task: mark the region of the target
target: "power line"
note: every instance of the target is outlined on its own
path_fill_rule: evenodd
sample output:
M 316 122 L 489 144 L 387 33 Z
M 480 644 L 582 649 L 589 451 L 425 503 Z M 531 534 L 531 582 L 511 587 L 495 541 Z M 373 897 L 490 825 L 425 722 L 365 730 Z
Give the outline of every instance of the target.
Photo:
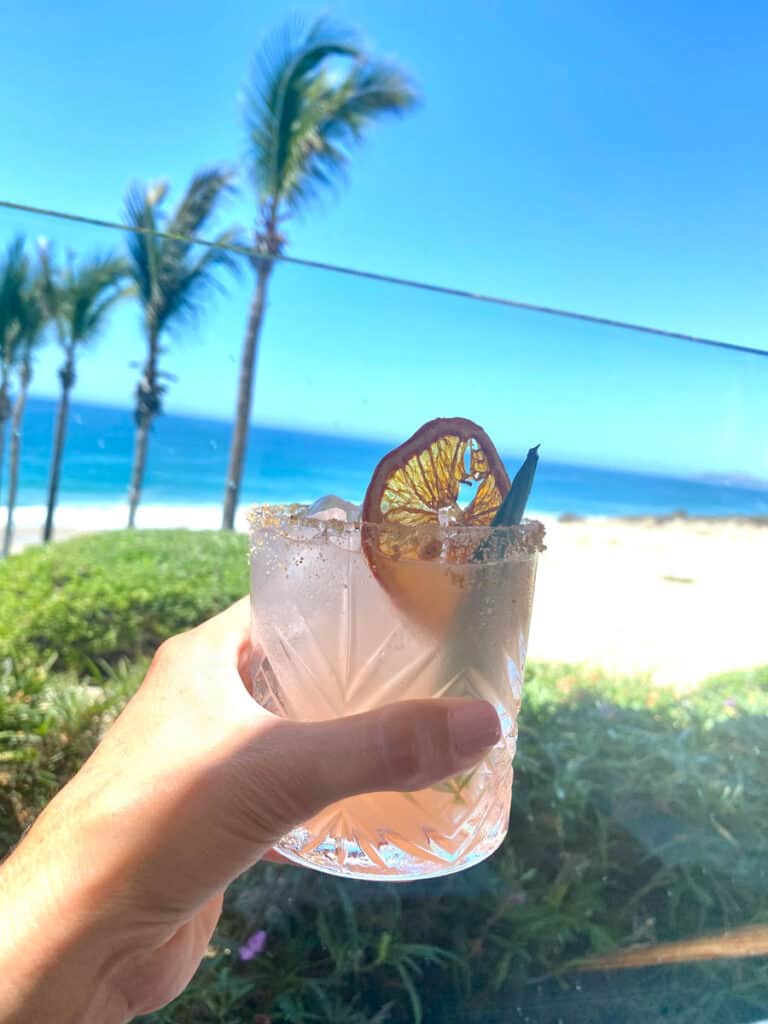
M 259 254 L 259 258 L 270 259 L 274 261 L 433 293 L 593 324 L 759 356 L 768 356 L 768 350 L 738 344 L 606 317 L 515 300 L 503 297 L 341 265 L 286 255 L 272 256 Z M 230 243 L 225 245 L 194 236 L 183 236 L 172 233 L 144 228 L 68 212 L 52 210 L 0 199 L 0 207 L 4 208 L 88 225 L 137 234 L 147 234 L 166 239 L 188 242 L 210 248 L 219 248 L 248 257 L 254 255 L 250 247 Z

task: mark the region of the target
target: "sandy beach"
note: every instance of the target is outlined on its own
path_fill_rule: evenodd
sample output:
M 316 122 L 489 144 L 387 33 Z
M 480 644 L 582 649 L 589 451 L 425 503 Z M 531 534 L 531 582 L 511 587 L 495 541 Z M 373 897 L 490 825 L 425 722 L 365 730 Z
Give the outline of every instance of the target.
M 658 682 L 688 688 L 709 675 L 768 663 L 768 618 L 766 592 L 768 569 L 768 521 L 674 519 L 658 522 L 653 519 L 627 520 L 591 519 L 578 522 L 548 522 L 547 550 L 540 558 L 529 653 L 532 658 L 572 662 L 589 662 L 622 672 L 650 674 Z
M 768 602 L 765 595 L 768 576 L 768 521 L 680 518 L 627 520 L 594 518 L 565 522 L 542 515 L 547 528 L 547 549 L 540 557 L 529 652 L 530 658 L 576 663 L 588 663 L 622 673 L 647 673 L 655 682 L 686 688 L 713 674 L 768 663 Z M 220 514 L 219 506 L 148 506 L 139 510 L 139 526 L 217 528 Z M 90 510 L 63 507 L 58 513 L 58 540 L 84 532 L 123 527 L 126 518 L 123 505 Z M 40 539 L 33 509 L 20 509 L 14 547 L 16 551 Z M 244 510 L 237 523 L 244 529 Z

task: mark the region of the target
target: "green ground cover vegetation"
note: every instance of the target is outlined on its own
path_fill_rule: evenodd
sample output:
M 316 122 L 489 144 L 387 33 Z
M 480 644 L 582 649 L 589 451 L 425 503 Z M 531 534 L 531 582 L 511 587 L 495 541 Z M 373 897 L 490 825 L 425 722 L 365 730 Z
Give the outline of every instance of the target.
M 529 665 L 520 735 L 510 833 L 502 849 L 484 864 L 453 878 L 403 885 L 343 881 L 290 867 L 257 865 L 233 885 L 209 952 L 189 989 L 169 1008 L 144 1019 L 153 1024 L 311 1024 L 546 1022 L 748 1022 L 768 1008 L 768 959 L 758 957 L 620 971 L 582 972 L 574 965 L 582 958 L 641 943 L 684 940 L 748 924 L 768 924 L 768 789 L 765 778 L 768 713 L 768 667 L 712 678 L 686 697 L 653 687 L 646 679 L 617 679 L 579 666 Z M 0 565 L 0 855 L 10 849 L 47 800 L 73 774 L 139 682 L 158 641 L 224 607 L 247 589 L 246 540 L 232 534 L 140 531 L 86 537 L 24 552 Z M 267 932 L 266 951 L 245 963 L 237 948 L 258 929 Z

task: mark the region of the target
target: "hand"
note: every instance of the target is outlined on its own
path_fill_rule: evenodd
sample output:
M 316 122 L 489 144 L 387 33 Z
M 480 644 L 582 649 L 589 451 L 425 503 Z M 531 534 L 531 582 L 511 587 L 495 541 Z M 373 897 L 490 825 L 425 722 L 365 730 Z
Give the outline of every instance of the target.
M 265 855 L 280 836 L 335 800 L 367 791 L 418 789 L 472 766 L 499 738 L 499 721 L 492 706 L 482 701 L 412 701 L 333 721 L 303 724 L 272 716 L 255 703 L 245 685 L 250 657 L 247 598 L 198 628 L 162 644 L 143 683 L 84 767 L 48 806 L 0 871 L 0 1022 L 121 1023 L 165 1005 L 185 988 L 203 955 L 220 914 L 224 889 L 236 876 Z

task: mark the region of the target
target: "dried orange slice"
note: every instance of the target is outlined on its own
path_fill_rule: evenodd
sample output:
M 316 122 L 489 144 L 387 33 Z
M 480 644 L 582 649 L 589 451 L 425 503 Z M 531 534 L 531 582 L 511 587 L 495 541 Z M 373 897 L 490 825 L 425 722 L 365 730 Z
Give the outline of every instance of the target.
M 371 569 L 396 603 L 412 618 L 433 631 L 442 631 L 452 620 L 469 578 L 466 564 L 478 540 L 475 534 L 468 545 L 456 539 L 446 545 L 445 525 L 488 527 L 509 489 L 511 482 L 495 447 L 482 427 L 465 418 L 439 418 L 426 423 L 410 438 L 383 458 L 374 472 L 362 506 L 363 546 Z

